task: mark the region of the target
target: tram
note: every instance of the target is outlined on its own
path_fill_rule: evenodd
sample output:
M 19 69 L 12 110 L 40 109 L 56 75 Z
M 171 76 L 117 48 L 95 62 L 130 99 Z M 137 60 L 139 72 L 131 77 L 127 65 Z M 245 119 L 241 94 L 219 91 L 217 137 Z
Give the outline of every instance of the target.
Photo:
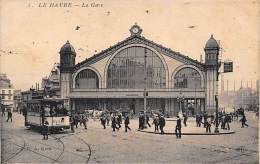
M 49 128 L 51 132 L 55 132 L 70 128 L 70 119 L 66 105 L 68 103 L 68 99 L 54 98 L 45 98 L 43 99 L 34 99 L 27 101 L 27 105 L 26 103 L 27 109 L 25 115 L 25 126 L 29 127 L 30 128 L 37 128 L 41 129 L 45 120 L 49 122 Z

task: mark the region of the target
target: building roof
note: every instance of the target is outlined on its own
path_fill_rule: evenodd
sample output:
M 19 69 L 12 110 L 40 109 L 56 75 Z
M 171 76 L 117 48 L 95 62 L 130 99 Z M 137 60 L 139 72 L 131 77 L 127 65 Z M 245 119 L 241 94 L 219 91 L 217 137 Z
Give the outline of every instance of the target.
M 206 49 L 211 49 L 214 48 L 212 49 L 216 48 L 219 49 L 219 46 L 217 42 L 213 36 L 212 34 L 210 38 L 206 43 L 205 48 Z
M 76 53 L 74 47 L 70 44 L 68 40 L 67 41 L 63 46 L 62 46 L 60 50 L 60 54 L 67 53 L 71 53 L 75 55 L 76 55 Z
M 110 47 L 96 54 L 95 54 L 89 58 L 87 58 L 83 61 L 74 66 L 75 70 L 76 70 L 82 66 L 83 65 L 89 65 L 94 63 L 112 54 L 119 49 L 127 45 L 134 44 L 139 44 L 141 43 L 153 48 L 159 51 L 163 52 L 163 54 L 174 59 L 184 63 L 194 65 L 201 69 L 204 69 L 204 63 L 202 63 L 189 57 L 182 54 L 174 51 L 169 48 L 167 48 L 150 40 L 149 40 L 142 36 L 138 35 L 133 35 L 131 36 L 120 42 L 119 42 L 113 46 Z

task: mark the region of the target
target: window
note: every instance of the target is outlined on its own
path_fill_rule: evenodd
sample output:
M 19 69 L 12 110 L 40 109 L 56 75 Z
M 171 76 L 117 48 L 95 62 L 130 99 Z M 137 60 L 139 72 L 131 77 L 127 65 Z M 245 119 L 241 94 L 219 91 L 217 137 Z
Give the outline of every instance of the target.
M 11 90 L 8 90 L 8 93 L 11 94 Z
M 11 96 L 9 94 L 8 99 L 11 100 Z
M 5 98 L 5 96 L 3 94 L 2 97 L 3 101 Z
M 5 94 L 5 90 L 2 90 L 2 94 Z
M 176 73 L 176 74 L 174 78 L 174 88 L 184 88 L 197 89 L 201 88 L 201 77 L 199 73 L 199 72 L 192 68 L 184 68 L 180 70 Z
M 144 88 L 145 86 L 148 88 L 166 88 L 166 72 L 163 64 L 160 58 L 154 52 L 149 49 L 142 47 L 134 46 L 136 47 L 130 47 L 123 50 L 114 56 L 109 65 L 107 72 L 107 88 Z M 147 76 L 147 80 L 145 80 L 145 73 Z
M 79 73 L 77 75 L 75 79 L 75 87 L 78 88 L 99 88 L 99 82 L 97 74 L 92 70 L 88 69 L 84 69 L 86 70 L 83 70 Z

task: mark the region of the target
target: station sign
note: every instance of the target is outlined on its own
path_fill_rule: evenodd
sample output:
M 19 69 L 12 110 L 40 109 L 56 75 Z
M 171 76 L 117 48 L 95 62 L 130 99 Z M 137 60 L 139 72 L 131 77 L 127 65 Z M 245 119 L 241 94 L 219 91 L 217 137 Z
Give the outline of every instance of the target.
M 233 72 L 233 61 L 225 61 L 224 64 L 224 73 L 231 72 Z

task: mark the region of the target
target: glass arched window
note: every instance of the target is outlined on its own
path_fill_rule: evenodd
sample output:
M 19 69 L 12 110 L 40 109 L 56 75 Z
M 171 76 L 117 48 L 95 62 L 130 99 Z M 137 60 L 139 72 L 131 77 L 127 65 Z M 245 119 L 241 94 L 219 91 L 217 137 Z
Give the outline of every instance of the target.
M 93 70 L 87 69 L 82 70 L 80 73 L 78 73 L 75 79 L 75 87 L 78 88 L 89 88 L 87 89 L 95 88 L 99 88 L 99 80 L 97 75 Z
M 107 77 L 107 88 L 143 88 L 146 86 L 146 88 L 165 88 L 166 84 L 166 72 L 163 64 L 160 58 L 154 52 L 149 49 L 142 47 L 134 46 L 136 47 L 130 47 L 125 49 L 121 51 L 116 55 L 114 57 L 111 61 L 108 68 Z M 147 73 L 147 81 L 145 78 L 145 69 Z M 145 68 L 146 65 L 146 70 Z M 146 85 L 145 82 L 146 81 Z
M 198 71 L 192 68 L 187 67 L 189 68 L 184 68 L 178 71 L 175 76 L 174 79 L 174 88 L 183 88 L 196 89 L 201 88 L 201 77 Z

